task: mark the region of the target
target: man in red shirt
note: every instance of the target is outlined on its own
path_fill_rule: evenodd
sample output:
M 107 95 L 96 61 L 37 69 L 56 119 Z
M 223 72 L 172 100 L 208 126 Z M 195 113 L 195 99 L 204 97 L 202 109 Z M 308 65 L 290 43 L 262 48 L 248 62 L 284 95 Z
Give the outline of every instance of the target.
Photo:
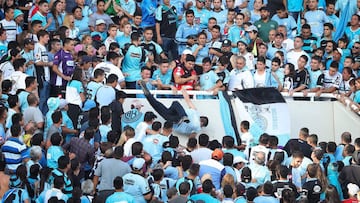
M 185 62 L 183 66 L 178 66 L 173 70 L 174 86 L 180 91 L 183 87 L 187 90 L 194 90 L 197 83 L 198 77 L 194 69 L 195 62 L 195 58 L 193 55 L 187 54 L 186 57 Z

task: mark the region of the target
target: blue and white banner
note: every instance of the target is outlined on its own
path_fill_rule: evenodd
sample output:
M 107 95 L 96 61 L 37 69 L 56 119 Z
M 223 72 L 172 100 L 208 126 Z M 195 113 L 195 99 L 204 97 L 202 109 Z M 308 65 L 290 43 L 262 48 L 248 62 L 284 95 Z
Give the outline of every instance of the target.
M 250 122 L 250 132 L 253 136 L 256 143 L 261 134 L 266 133 L 277 136 L 279 140 L 279 145 L 283 147 L 290 138 L 290 116 L 287 103 L 280 93 L 276 89 L 272 88 L 254 88 L 252 89 L 247 89 L 239 91 L 233 92 L 233 94 L 235 97 L 235 107 L 233 108 L 235 113 L 239 117 L 240 121 L 246 120 Z

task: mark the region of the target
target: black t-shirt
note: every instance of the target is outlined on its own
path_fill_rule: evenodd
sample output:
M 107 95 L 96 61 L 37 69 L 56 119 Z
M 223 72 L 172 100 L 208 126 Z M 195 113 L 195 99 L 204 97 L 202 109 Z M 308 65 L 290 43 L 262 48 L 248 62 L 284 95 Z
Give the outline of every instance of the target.
M 312 180 L 308 180 L 303 184 L 302 189 L 307 193 L 307 197 L 309 201 L 309 203 L 318 203 L 320 201 L 320 197 L 322 188 L 318 179 L 310 179 Z
M 305 85 L 307 87 L 309 83 L 309 79 L 310 77 L 308 72 L 307 69 L 299 70 L 299 68 L 296 72 L 296 74 L 294 82 L 294 89 L 300 87 L 301 85 Z
M 273 189 L 274 195 L 276 191 L 277 193 L 277 194 L 281 196 L 282 195 L 282 191 L 285 189 L 289 189 L 295 192 L 296 196 L 297 199 L 300 195 L 297 191 L 297 189 L 295 185 L 291 182 L 287 181 L 286 182 L 282 181 L 277 180 L 279 181 L 274 181 L 273 183 L 273 187 L 274 191 Z
M 284 149 L 288 154 L 290 157 L 294 151 L 299 151 L 303 152 L 304 156 L 311 159 L 312 147 L 304 141 L 299 139 L 292 139 L 288 141 L 285 146 Z

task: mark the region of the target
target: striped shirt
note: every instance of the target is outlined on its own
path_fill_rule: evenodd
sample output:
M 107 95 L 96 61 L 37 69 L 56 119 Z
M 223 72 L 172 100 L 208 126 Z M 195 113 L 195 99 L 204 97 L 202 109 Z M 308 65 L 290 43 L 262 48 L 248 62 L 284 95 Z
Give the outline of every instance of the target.
M 73 191 L 72 183 L 70 179 L 67 175 L 67 174 L 63 172 L 58 169 L 54 169 L 52 172 L 51 176 L 49 181 L 51 185 L 56 177 L 63 177 L 64 181 L 65 184 L 63 190 L 62 188 L 62 192 L 69 198 L 72 197 L 72 189 Z
M 6 32 L 7 38 L 7 42 L 14 41 L 16 41 L 16 35 L 20 33 L 17 30 L 17 26 L 15 21 L 13 20 L 8 21 L 5 19 L 4 19 L 0 21 L 0 23 Z
M 2 147 L 2 151 L 5 158 L 5 162 L 6 164 L 8 169 L 14 172 L 17 168 L 22 162 L 25 157 L 26 153 L 26 145 L 21 141 L 17 138 L 13 137 L 10 137 L 4 144 Z

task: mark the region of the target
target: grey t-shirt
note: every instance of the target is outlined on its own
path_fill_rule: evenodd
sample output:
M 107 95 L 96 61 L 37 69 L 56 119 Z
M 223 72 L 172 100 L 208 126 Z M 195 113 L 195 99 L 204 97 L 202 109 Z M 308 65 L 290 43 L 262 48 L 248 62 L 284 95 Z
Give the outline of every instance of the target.
M 100 162 L 98 166 L 95 170 L 94 176 L 95 175 L 102 178 L 98 187 L 99 191 L 106 190 L 110 190 L 114 189 L 113 184 L 113 180 L 118 176 L 122 177 L 126 174 L 131 172 L 131 168 L 130 168 L 129 164 L 118 159 L 112 158 L 106 158 Z
M 44 122 L 44 118 L 42 113 L 38 107 L 29 106 L 29 107 L 24 110 L 24 119 L 25 123 L 28 123 L 30 121 L 34 121 L 35 123 L 39 123 Z

